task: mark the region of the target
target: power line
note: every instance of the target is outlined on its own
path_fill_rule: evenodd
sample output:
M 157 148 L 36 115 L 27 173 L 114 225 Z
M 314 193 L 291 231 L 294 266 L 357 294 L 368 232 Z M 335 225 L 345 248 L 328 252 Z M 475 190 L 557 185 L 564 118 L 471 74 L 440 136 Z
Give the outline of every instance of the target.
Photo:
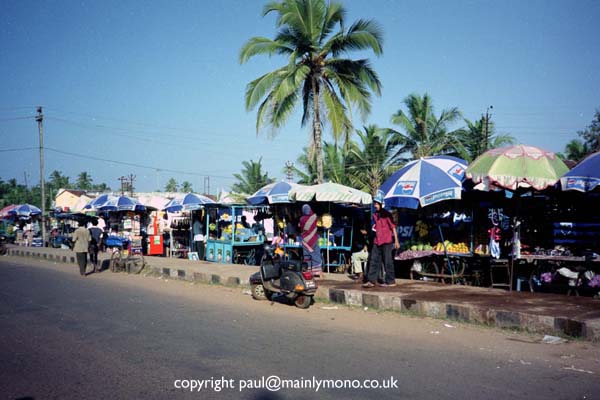
M 9 118 L 1 118 L 0 121 L 1 122 L 13 121 L 18 120 L 33 119 L 36 117 L 32 115 L 32 116 L 15 117 Z
M 52 152 L 75 157 L 80 158 L 105 162 L 109 162 L 117 164 L 140 168 L 144 169 L 157 170 L 174 173 L 181 174 L 196 176 L 201 176 L 203 177 L 209 175 L 213 177 L 224 179 L 229 179 L 233 180 L 235 178 L 232 177 L 216 175 L 205 173 L 198 173 L 187 171 L 166 168 L 146 165 L 136 163 L 100 158 L 101 157 L 90 156 L 64 151 L 48 147 L 44 149 Z
M 26 147 L 22 148 L 16 148 L 0 149 L 0 152 L 9 152 L 22 151 L 38 149 L 38 147 Z

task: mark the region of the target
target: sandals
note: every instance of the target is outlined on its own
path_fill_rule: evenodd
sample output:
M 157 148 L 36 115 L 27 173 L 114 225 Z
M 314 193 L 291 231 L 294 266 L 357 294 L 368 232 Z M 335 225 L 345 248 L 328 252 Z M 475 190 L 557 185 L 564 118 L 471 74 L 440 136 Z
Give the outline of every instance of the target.
M 372 288 L 376 286 L 371 282 L 367 282 L 362 285 L 363 288 Z

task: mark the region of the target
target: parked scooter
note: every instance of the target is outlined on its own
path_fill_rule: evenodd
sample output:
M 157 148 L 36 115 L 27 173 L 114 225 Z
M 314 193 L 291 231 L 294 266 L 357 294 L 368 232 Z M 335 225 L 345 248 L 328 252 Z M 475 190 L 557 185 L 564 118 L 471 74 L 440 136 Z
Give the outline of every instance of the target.
M 282 260 L 274 257 L 270 246 L 266 246 L 264 254 L 261 261 L 260 271 L 250 276 L 251 292 L 253 298 L 257 300 L 271 300 L 273 295 L 277 293 L 281 293 L 294 302 L 297 307 L 305 309 L 309 307 L 317 290 L 317 286 L 308 263 L 295 260 Z

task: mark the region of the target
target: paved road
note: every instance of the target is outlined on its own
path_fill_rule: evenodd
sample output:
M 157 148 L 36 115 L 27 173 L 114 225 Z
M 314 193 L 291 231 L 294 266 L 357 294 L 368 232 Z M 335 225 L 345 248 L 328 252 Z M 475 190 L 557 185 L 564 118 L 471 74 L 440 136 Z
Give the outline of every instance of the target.
M 525 399 L 591 399 L 600 397 L 600 345 L 583 342 L 555 345 L 539 344 L 539 337 L 389 313 L 382 313 L 318 304 L 305 311 L 284 304 L 254 301 L 240 290 L 107 272 L 80 278 L 74 266 L 0 256 L 0 392 L 4 398 L 66 399 L 109 398 L 295 399 L 306 398 L 456 399 L 461 398 L 486 399 L 520 398 Z M 256 380 L 273 375 L 286 379 L 317 378 L 341 380 L 396 378 L 398 389 L 321 389 L 317 394 L 311 389 L 287 389 L 274 392 L 258 389 L 239 391 L 240 381 Z M 234 388 L 217 392 L 209 388 L 193 393 L 173 387 L 178 379 L 217 380 L 222 377 L 233 380 Z

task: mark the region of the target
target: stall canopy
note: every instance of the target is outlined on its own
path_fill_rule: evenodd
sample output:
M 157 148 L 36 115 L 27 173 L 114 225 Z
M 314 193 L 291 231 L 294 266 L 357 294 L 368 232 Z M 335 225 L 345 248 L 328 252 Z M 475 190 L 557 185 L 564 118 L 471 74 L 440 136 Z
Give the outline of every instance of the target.
M 29 204 L 23 204 L 17 206 L 8 212 L 9 215 L 28 218 L 32 216 L 39 215 L 41 214 L 41 210 L 37 207 Z
M 305 186 L 293 183 L 283 182 L 272 183 L 263 187 L 247 199 L 247 202 L 252 205 L 273 204 L 281 204 L 290 203 L 289 192 L 293 189 L 299 189 L 305 187 Z
M 102 206 L 106 204 L 109 200 L 116 198 L 117 197 L 111 194 L 102 194 L 89 202 L 82 208 L 85 210 L 93 210 L 93 211 L 97 210 Z
M 594 190 L 600 183 L 600 152 L 597 152 L 587 157 L 576 166 L 572 170 L 568 172 L 560 179 L 562 190 L 573 190 L 583 192 L 589 192 Z
M 415 209 L 446 200 L 461 199 L 462 183 L 467 166 L 465 160 L 448 156 L 435 156 L 423 158 L 410 162 L 390 177 L 380 188 L 383 193 L 386 206 Z
M 167 203 L 163 210 L 170 212 L 190 211 L 199 209 L 208 204 L 216 204 L 213 200 L 208 197 L 202 195 L 191 193 L 186 194 L 177 196 Z
M 568 172 L 568 168 L 560 158 L 554 153 L 537 147 L 525 145 L 516 146 L 493 149 L 486 152 L 480 156 L 469 165 L 466 171 L 466 177 L 476 184 L 483 184 L 475 189 L 490 191 L 499 188 L 513 190 L 520 188 L 532 188 L 536 190 L 543 190 L 556 184 L 561 176 Z
M 372 203 L 372 198 L 370 194 L 350 187 L 335 183 L 330 182 L 326 183 L 292 189 L 289 193 L 290 200 L 308 202 L 312 201 L 323 202 L 328 202 L 349 203 L 362 205 L 366 205 Z
M 137 200 L 127 196 L 119 196 L 108 199 L 105 203 L 95 208 L 100 211 L 145 211 L 146 207 Z

